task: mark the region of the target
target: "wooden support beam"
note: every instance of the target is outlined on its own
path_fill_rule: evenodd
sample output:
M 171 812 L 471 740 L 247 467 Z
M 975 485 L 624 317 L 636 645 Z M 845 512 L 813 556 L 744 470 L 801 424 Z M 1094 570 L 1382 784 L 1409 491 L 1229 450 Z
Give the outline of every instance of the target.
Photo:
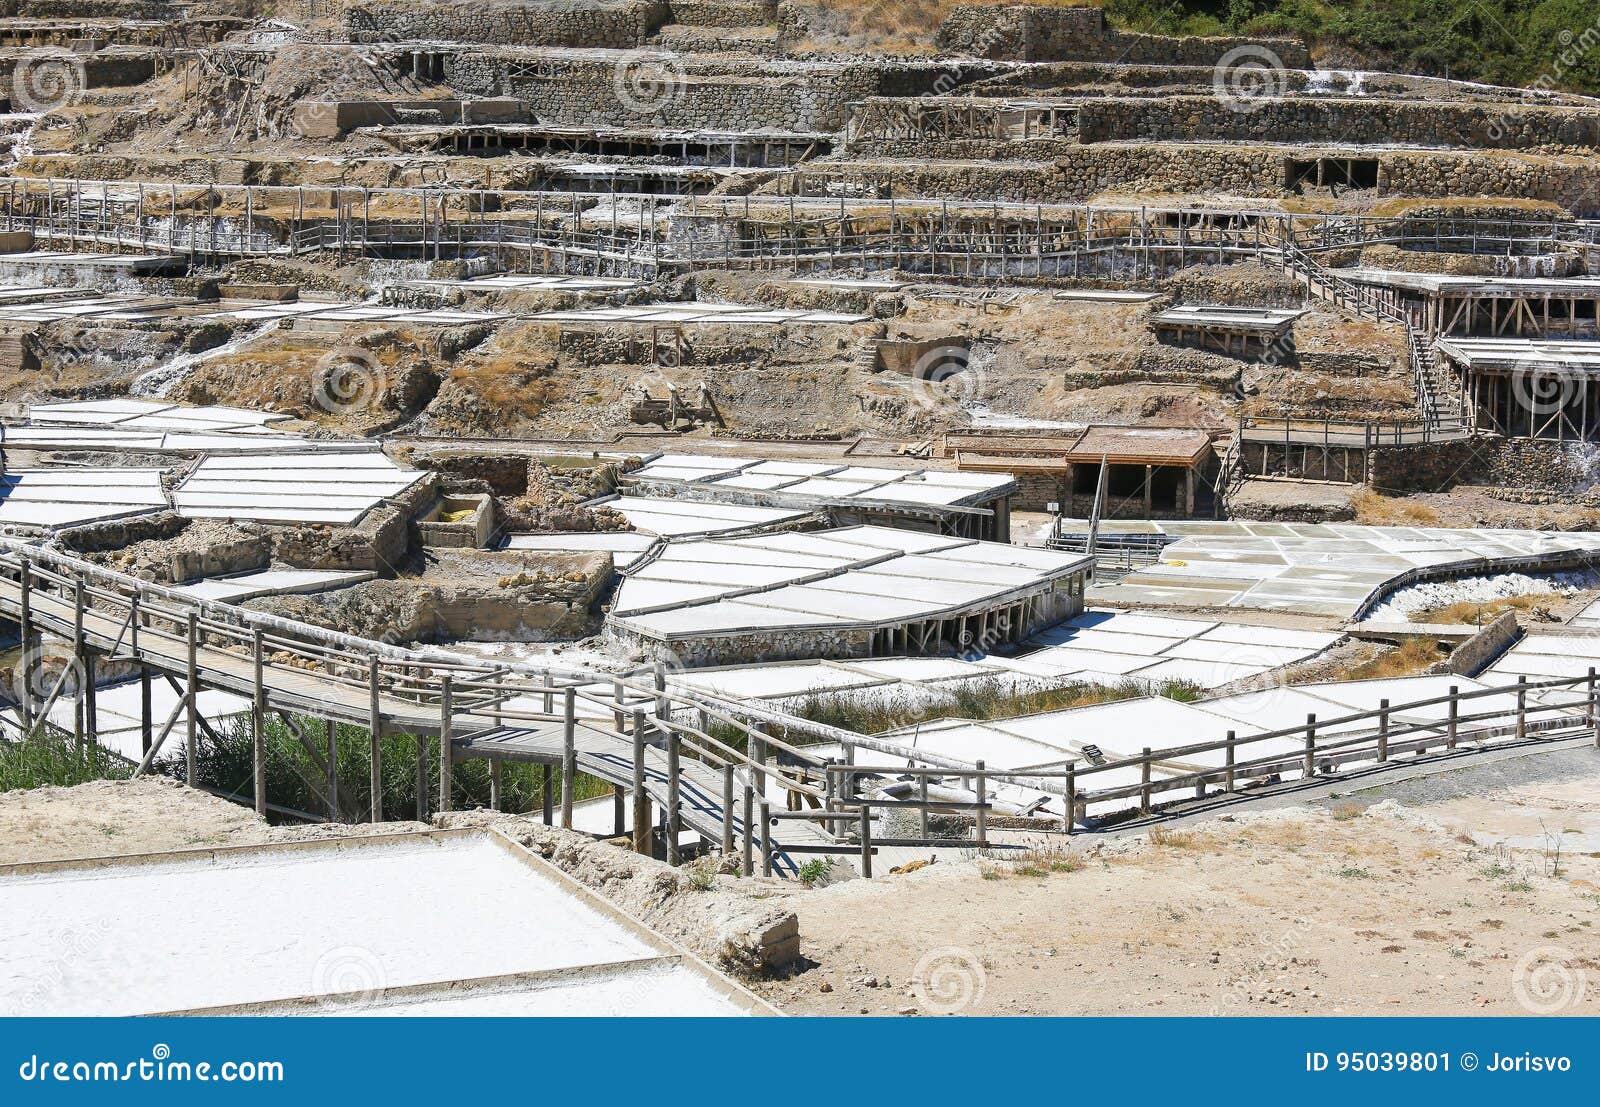
M 440 812 L 453 810 L 453 689 L 451 676 L 447 673 L 440 678 L 440 742 L 439 765 L 439 793 L 438 808 Z
M 634 710 L 632 718 L 632 750 L 633 754 L 632 777 L 633 824 L 633 845 L 635 852 L 649 857 L 652 853 L 651 836 L 650 800 L 645 791 L 645 716 L 642 710 Z
M 188 787 L 195 787 L 197 782 L 196 726 L 198 685 L 197 666 L 198 632 L 198 614 L 191 610 L 186 617 L 186 687 L 183 701 L 186 708 L 185 749 L 185 779 Z
M 569 686 L 564 689 L 563 722 L 563 749 L 561 769 L 561 827 L 568 830 L 572 829 L 576 767 L 576 709 L 575 704 L 576 688 Z
M 264 715 L 266 698 L 264 679 L 263 632 L 260 628 L 253 628 L 252 636 L 253 691 L 251 713 L 251 722 L 255 811 L 264 818 L 267 810 L 266 752 L 265 741 L 265 720 Z
M 383 725 L 380 704 L 380 682 L 379 659 L 375 656 L 369 660 L 368 676 L 369 697 L 370 821 L 374 823 L 383 821 L 382 804 L 383 782 L 381 748 Z

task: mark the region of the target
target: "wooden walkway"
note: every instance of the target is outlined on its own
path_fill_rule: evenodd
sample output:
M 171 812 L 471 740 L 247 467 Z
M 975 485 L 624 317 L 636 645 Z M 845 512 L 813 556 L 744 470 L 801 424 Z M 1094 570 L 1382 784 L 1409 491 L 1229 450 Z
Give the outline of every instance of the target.
M 187 707 L 186 742 L 208 724 L 195 716 L 189 689 L 218 688 L 251 699 L 258 768 L 265 763 L 260 728 L 267 712 L 341 722 L 381 732 L 441 737 L 441 796 L 448 793 L 452 764 L 465 758 L 516 760 L 563 766 L 563 794 L 570 796 L 571 772 L 585 772 L 635 796 L 635 843 L 647 850 L 651 809 L 701 835 L 710 844 L 744 844 L 745 857 L 760 853 L 764 868 L 794 872 L 793 852 L 851 852 L 812 821 L 783 820 L 765 837 L 756 813 L 767 811 L 766 790 L 782 791 L 800 783 L 775 764 L 729 756 L 719 765 L 685 752 L 719 744 L 704 731 L 672 720 L 692 712 L 706 725 L 707 705 L 658 688 L 629 685 L 603 674 L 575 673 L 531 678 L 500 665 L 432 661 L 421 654 L 202 601 L 8 540 L 0 548 L 0 615 L 25 624 L 27 642 L 47 633 L 71 643 L 91 685 L 95 657 L 129 663 L 170 679 L 184 699 L 157 734 L 155 719 L 144 718 L 147 751 L 167 738 Z M 786 746 L 752 727 L 748 735 L 763 751 Z M 50 704 L 29 704 L 24 698 L 24 717 L 37 720 L 47 714 Z M 257 783 L 257 810 L 265 810 L 265 788 Z M 83 692 L 93 718 L 93 687 Z

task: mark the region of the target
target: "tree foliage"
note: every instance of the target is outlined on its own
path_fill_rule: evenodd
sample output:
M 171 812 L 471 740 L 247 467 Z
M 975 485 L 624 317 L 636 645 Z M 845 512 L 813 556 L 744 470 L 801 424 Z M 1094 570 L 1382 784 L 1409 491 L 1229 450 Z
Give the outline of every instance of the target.
M 1592 0 L 1312 0 L 1104 0 L 1110 18 L 1129 29 L 1166 34 L 1245 34 L 1298 36 L 1311 45 L 1316 56 L 1330 59 L 1337 68 L 1364 67 L 1505 84 L 1600 94 L 1600 6 Z

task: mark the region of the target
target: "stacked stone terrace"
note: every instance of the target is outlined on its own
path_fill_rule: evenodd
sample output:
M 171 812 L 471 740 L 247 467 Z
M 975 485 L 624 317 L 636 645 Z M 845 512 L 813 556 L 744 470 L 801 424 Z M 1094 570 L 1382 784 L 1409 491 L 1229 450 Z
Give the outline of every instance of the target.
M 221 135 L 197 127 L 174 143 L 141 143 L 138 126 L 124 123 L 93 144 L 35 143 L 22 172 L 68 178 L 216 179 L 229 182 L 407 184 L 446 177 L 486 188 L 539 187 L 564 175 L 501 163 L 703 165 L 803 171 L 666 181 L 670 174 L 579 175 L 575 187 L 596 190 L 837 195 L 854 191 L 949 199 L 1082 202 L 1109 192 L 1323 198 L 1486 195 L 1546 200 L 1587 213 L 1597 205 L 1589 177 L 1600 134 L 1600 105 L 1576 97 L 1540 96 L 1399 76 L 1317 74 L 1302 43 L 1276 39 L 1173 39 L 1120 32 L 1095 8 L 957 7 L 929 38 L 936 55 L 893 57 L 812 49 L 821 15 L 804 4 L 732 0 L 632 0 L 483 3 L 362 0 L 295 30 L 166 5 L 59 0 L 16 4 L 0 25 L 0 41 L 71 50 L 81 59 L 90 103 L 140 105 L 211 99 L 229 124 Z M 1044 107 L 1071 124 L 1022 135 L 995 130 L 992 117 L 1020 103 Z M 977 128 L 883 125 L 946 104 L 979 111 Z M 418 100 L 504 103 L 494 112 L 419 113 Z M 359 90 L 286 68 L 325 66 L 367 73 Z M 365 104 L 357 127 L 307 125 L 308 114 L 349 115 L 346 104 Z M 740 154 L 753 136 L 794 147 L 780 156 Z M 585 131 L 626 131 L 628 142 L 581 146 Z M 305 151 L 345 159 L 342 167 L 300 157 Z M 715 153 L 686 136 L 713 133 Z M 148 80 L 151 89 L 101 95 Z

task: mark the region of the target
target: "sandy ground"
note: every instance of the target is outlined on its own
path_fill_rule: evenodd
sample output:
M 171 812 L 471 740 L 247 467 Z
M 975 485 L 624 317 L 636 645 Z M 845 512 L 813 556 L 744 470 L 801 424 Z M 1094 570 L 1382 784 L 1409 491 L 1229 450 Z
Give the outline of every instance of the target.
M 0 794 L 0 865 L 101 856 L 120 856 L 213 846 L 248 845 L 287 840 L 418 829 L 417 823 L 387 823 L 378 827 L 338 825 L 276 828 L 266 824 L 247 808 L 188 788 L 169 778 L 146 777 L 136 781 L 101 781 L 70 788 L 52 787 Z
M 1210 1014 L 1600 1014 L 1600 946 L 1593 927 L 1600 910 L 1600 752 L 1585 748 L 1485 765 L 1306 805 L 1206 818 L 1162 833 L 1075 839 L 1070 855 L 1054 845 L 1025 860 L 947 859 L 913 872 L 810 889 L 768 886 L 758 898 L 798 912 L 803 956 L 794 973 L 754 983 L 766 998 L 793 1014 L 941 1015 Z M 362 827 L 270 828 L 246 810 L 161 779 L 0 794 L 0 863 L 240 844 L 360 832 Z
M 1507 772 L 1461 774 L 1463 787 L 1416 785 L 1404 804 L 1365 798 L 1216 819 L 1184 827 L 1157 844 L 1142 835 L 1075 847 L 1072 861 L 1055 854 L 1021 865 L 977 860 L 936 864 L 911 874 L 838 884 L 794 896 L 805 954 L 814 963 L 791 978 L 759 985 L 768 999 L 794 1014 L 1190 1015 L 1227 1014 L 1361 1015 L 1600 1014 L 1600 946 L 1593 929 L 1600 902 L 1600 755 L 1579 755 L 1573 770 L 1507 782 Z

